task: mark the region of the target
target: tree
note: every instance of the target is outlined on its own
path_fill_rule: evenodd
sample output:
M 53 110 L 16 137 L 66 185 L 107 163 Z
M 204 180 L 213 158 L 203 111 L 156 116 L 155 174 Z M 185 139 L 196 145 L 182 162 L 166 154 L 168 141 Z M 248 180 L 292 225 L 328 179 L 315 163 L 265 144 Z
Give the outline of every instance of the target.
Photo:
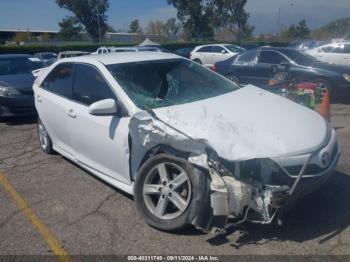
M 244 8 L 248 0 L 213 0 L 213 19 L 214 23 L 227 28 L 236 36 L 239 42 L 242 38 L 250 38 L 255 28 L 248 24 L 249 13 L 246 12 Z
M 205 38 L 212 38 L 214 34 L 213 29 L 211 26 L 211 18 L 212 13 L 211 11 L 212 5 L 212 1 L 208 0 L 167 0 L 169 5 L 174 6 L 177 10 L 177 17 L 181 22 L 185 31 L 190 32 L 192 37 L 196 40 L 201 40 Z
M 327 40 L 325 39 L 340 38 L 349 38 L 350 36 L 350 18 L 342 18 L 330 22 L 327 24 L 317 29 L 312 32 L 312 37 L 316 38 L 317 39 L 322 39 Z
M 176 20 L 176 18 L 171 18 L 167 20 L 164 25 L 164 30 L 168 38 L 172 38 L 172 39 L 176 37 L 179 32 L 181 28 L 181 26 Z
M 129 32 L 132 33 L 140 33 L 142 32 L 142 28 L 141 27 L 138 19 L 134 19 L 136 20 L 132 20 L 129 27 Z
M 60 22 L 59 23 L 60 29 L 59 34 L 59 38 L 60 38 L 64 40 L 80 40 L 80 36 L 79 34 L 82 30 L 83 29 L 77 18 L 74 16 L 70 16 L 65 18 Z
M 306 23 L 306 22 L 305 18 L 304 20 L 301 20 L 297 25 L 293 24 L 287 29 L 282 31 L 281 34 L 281 38 L 286 41 L 288 41 L 298 39 L 305 39 L 309 37 L 311 32 Z
M 84 25 L 85 29 L 94 41 L 100 41 L 106 32 L 108 28 L 107 17 L 106 13 L 109 7 L 109 0 L 55 0 L 59 7 L 64 8 L 74 13 L 77 20 L 83 25 Z
M 148 26 L 147 27 L 147 32 L 150 34 L 161 35 L 165 35 L 166 33 L 165 29 L 165 25 L 162 21 L 156 20 L 157 21 L 153 21 L 149 22 Z

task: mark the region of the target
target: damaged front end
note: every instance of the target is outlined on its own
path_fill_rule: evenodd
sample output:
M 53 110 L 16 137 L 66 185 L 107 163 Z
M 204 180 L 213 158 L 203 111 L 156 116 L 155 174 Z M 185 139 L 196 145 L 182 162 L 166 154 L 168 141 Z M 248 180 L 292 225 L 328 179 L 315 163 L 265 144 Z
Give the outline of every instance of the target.
M 207 141 L 202 139 L 195 139 L 158 118 L 153 111 L 143 112 L 136 113 L 130 122 L 131 152 L 130 159 L 131 175 L 134 180 L 142 163 L 150 157 L 159 153 L 169 153 L 187 160 L 195 167 L 194 175 L 192 203 L 188 213 L 187 222 L 206 232 L 216 230 L 222 231 L 228 227 L 248 221 L 256 223 L 267 224 L 271 223 L 278 214 L 282 210 L 306 193 L 315 189 L 326 180 L 335 168 L 339 157 L 339 152 L 334 131 L 330 134 L 327 142 L 321 149 L 309 154 L 293 157 L 258 158 L 235 161 L 221 158 Z M 325 152 L 329 153 L 329 159 L 324 160 Z

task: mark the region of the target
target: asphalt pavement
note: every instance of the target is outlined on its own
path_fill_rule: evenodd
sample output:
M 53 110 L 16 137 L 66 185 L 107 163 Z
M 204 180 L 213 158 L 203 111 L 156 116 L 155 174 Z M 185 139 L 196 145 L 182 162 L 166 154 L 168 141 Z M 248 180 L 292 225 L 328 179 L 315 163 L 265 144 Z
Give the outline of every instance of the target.
M 44 154 L 39 147 L 35 118 L 0 121 L 0 255 L 51 255 L 64 253 L 71 255 L 108 254 L 121 255 L 186 255 L 248 255 L 273 255 L 280 254 L 301 255 L 350 254 L 350 106 L 342 105 L 332 105 L 332 124 L 338 134 L 342 155 L 336 172 L 322 187 L 285 215 L 282 226 L 272 225 L 258 225 L 247 223 L 242 226 L 229 229 L 227 233 L 222 235 L 206 234 L 192 228 L 173 233 L 162 232 L 148 226 L 137 212 L 133 198 L 108 185 L 61 156 Z

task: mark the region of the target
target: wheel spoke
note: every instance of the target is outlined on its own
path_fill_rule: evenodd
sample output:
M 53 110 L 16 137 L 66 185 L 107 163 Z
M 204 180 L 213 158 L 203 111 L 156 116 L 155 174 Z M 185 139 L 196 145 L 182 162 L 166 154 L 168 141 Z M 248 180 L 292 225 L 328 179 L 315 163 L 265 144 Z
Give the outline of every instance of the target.
M 162 198 L 160 195 L 155 211 L 155 215 L 159 216 L 157 217 L 162 217 L 164 214 L 168 203 L 168 199 L 166 198 Z
M 174 186 L 173 190 L 174 189 L 175 189 L 182 185 L 184 183 L 188 180 L 188 177 L 186 173 L 183 172 L 181 173 L 175 178 L 172 181 L 168 182 Z
M 180 211 L 184 211 L 186 209 L 187 205 L 186 201 L 177 193 L 175 192 L 173 192 L 171 196 L 170 195 L 169 199 Z
M 162 182 L 167 182 L 168 180 L 168 176 L 166 168 L 164 163 L 160 164 L 157 166 L 158 172 Z
M 145 184 L 143 190 L 144 194 L 160 194 L 159 188 L 162 186 L 158 184 Z

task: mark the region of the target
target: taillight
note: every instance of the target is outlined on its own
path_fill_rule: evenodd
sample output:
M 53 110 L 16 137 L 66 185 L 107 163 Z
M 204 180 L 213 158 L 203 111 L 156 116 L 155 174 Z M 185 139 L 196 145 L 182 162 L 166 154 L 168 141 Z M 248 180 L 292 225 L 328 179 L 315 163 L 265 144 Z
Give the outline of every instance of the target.
M 211 68 L 213 71 L 217 72 L 217 65 L 215 64 L 213 64 Z

